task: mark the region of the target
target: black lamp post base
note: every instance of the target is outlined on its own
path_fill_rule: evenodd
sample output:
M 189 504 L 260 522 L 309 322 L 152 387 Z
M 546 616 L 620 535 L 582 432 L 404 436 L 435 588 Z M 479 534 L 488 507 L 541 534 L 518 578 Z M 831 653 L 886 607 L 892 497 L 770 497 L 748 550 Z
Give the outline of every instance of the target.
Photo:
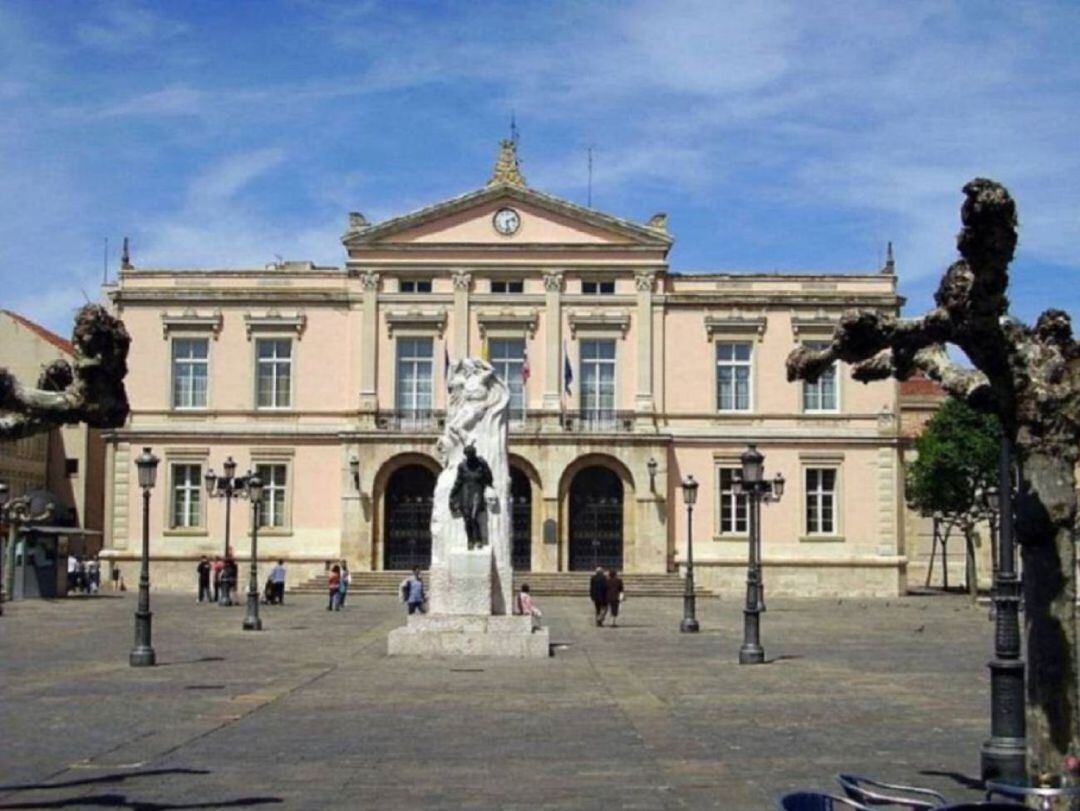
M 680 624 L 680 631 L 684 633 L 695 633 L 699 631 L 699 623 L 694 617 L 685 617 Z
M 242 626 L 243 630 L 254 631 L 262 631 L 262 623 L 260 618 L 245 617 Z
M 993 779 L 998 780 L 1021 781 L 1027 778 L 1025 738 L 992 738 L 983 743 L 981 754 L 981 773 L 983 780 Z
M 262 624 L 261 619 L 258 615 L 258 593 L 249 591 L 247 595 L 246 614 L 242 626 L 244 630 L 253 631 L 262 630 Z
M 739 664 L 759 664 L 764 663 L 765 657 L 764 651 L 761 646 L 745 645 L 739 650 Z
M 154 666 L 156 663 L 156 655 L 153 648 L 149 646 L 137 646 L 130 652 L 129 659 L 130 666 L 137 667 Z

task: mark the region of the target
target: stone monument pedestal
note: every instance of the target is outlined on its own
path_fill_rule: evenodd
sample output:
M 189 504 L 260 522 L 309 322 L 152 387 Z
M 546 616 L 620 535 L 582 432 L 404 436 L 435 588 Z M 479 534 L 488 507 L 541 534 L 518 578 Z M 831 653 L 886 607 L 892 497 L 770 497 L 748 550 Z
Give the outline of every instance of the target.
M 388 637 L 388 652 L 389 656 L 450 657 L 466 657 L 470 656 L 516 658 L 548 657 L 551 653 L 548 628 L 533 628 L 533 618 L 529 616 L 511 615 L 425 615 L 415 614 L 409 616 L 406 626 L 391 631 Z

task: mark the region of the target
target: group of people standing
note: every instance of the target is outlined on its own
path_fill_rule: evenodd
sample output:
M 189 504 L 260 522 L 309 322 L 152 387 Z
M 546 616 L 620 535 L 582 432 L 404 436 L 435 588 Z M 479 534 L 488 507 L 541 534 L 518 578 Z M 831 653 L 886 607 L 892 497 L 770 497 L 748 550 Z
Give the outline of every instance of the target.
M 216 555 L 211 562 L 206 555 L 202 556 L 196 568 L 198 587 L 197 603 L 207 602 L 220 603 L 224 605 L 232 605 L 239 604 L 233 599 L 238 579 L 238 564 L 231 553 L 224 557 Z
M 616 627 L 620 607 L 625 595 L 624 585 L 615 568 L 605 571 L 602 567 L 598 567 L 590 580 L 590 596 L 595 608 L 595 622 L 598 627 L 603 626 L 606 617 L 610 614 L 612 627 Z
M 329 598 L 327 610 L 339 611 L 344 607 L 351 582 L 351 575 L 345 560 L 341 560 L 339 564 L 335 564 L 331 567 L 328 580 Z
M 100 563 L 97 555 L 85 561 L 81 555 L 68 555 L 67 560 L 67 594 L 75 593 L 96 594 L 100 589 L 101 580 Z

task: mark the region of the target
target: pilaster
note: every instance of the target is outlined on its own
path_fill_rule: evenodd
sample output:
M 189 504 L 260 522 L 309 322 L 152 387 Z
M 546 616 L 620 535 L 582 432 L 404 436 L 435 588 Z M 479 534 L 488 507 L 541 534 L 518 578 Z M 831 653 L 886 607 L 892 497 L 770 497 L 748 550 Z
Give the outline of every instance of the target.
M 637 387 L 635 395 L 635 408 L 640 413 L 652 413 L 655 409 L 653 378 L 653 341 L 652 292 L 656 275 L 654 271 L 635 273 L 635 282 L 637 293 L 637 316 L 636 320 L 637 350 Z
M 544 411 L 558 411 L 561 407 L 562 381 L 562 369 L 561 346 L 562 341 L 561 322 L 561 294 L 564 276 L 561 271 L 544 272 L 545 306 L 545 373 L 543 407 Z
M 130 442 L 117 442 L 113 453 L 112 482 L 112 508 L 110 518 L 112 533 L 113 549 L 128 549 L 130 533 L 129 526 L 129 511 L 131 492 L 130 469 Z
M 469 321 L 470 291 L 472 279 L 471 273 L 459 270 L 452 272 L 454 311 L 453 346 L 453 355 L 457 358 L 468 357 L 470 353 L 469 340 L 470 336 Z
M 362 413 L 373 415 L 378 409 L 377 387 L 378 339 L 377 333 L 378 321 L 378 293 L 380 277 L 378 273 L 366 271 L 359 275 L 363 291 L 360 358 L 361 379 L 359 408 Z

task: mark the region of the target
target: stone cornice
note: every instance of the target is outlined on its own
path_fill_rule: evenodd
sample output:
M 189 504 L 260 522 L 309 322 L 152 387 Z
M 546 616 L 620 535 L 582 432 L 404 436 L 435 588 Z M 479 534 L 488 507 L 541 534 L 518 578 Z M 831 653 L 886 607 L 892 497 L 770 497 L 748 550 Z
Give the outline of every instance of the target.
M 710 342 L 720 337 L 732 335 L 743 335 L 756 338 L 759 342 L 763 337 L 767 326 L 767 316 L 763 313 L 746 313 L 739 310 L 734 310 L 724 314 L 712 313 L 706 313 L 703 318 L 707 338 Z
M 819 311 L 813 314 L 801 314 L 797 312 L 791 312 L 791 326 L 794 339 L 798 341 L 808 335 L 812 337 L 831 336 L 839 322 L 840 313 L 835 313 L 831 316 L 820 309 Z
M 698 294 L 668 293 L 664 295 L 665 304 L 672 307 L 702 307 L 738 304 L 749 306 L 780 306 L 789 308 L 793 306 L 822 306 L 845 309 L 860 308 L 899 309 L 905 300 L 901 297 L 890 294 L 881 294 L 849 292 L 838 293 L 809 293 L 805 291 L 783 291 L 767 292 L 740 290 L 733 290 L 729 292 L 711 291 Z

